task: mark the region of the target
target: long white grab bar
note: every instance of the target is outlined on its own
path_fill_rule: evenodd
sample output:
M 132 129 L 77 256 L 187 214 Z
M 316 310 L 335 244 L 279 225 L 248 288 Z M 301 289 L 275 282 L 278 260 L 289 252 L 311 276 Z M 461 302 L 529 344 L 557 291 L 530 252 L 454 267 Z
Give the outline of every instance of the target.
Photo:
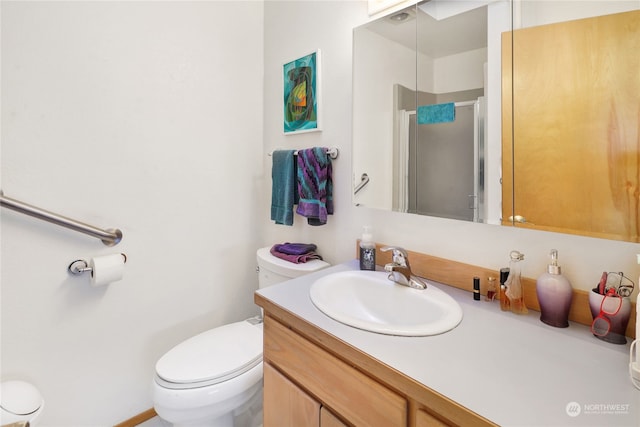
M 104 230 L 69 218 L 28 204 L 5 196 L 1 189 L 0 191 L 0 206 L 5 207 L 30 216 L 74 230 L 100 239 L 106 246 L 113 246 L 119 243 L 123 237 L 122 232 L 118 229 L 110 229 Z

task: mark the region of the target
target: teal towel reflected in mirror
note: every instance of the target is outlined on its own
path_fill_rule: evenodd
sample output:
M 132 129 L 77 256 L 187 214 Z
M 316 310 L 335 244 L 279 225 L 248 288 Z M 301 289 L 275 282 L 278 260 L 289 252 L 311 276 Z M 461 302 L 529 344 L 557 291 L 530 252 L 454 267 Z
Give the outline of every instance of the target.
M 455 103 L 444 103 L 442 104 L 437 104 L 421 106 L 417 107 L 417 124 L 430 124 L 452 122 L 455 120 Z

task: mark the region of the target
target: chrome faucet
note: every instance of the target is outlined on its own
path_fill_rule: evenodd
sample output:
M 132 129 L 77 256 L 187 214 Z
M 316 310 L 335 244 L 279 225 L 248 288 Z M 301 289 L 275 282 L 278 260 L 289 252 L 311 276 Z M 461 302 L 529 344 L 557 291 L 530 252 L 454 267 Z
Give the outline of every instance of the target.
M 380 250 L 384 252 L 391 250 L 392 252 L 392 262 L 385 265 L 385 271 L 389 272 L 388 279 L 398 284 L 414 288 L 423 290 L 427 288 L 426 282 L 412 273 L 410 266 L 407 252 L 403 248 L 397 247 L 384 247 Z

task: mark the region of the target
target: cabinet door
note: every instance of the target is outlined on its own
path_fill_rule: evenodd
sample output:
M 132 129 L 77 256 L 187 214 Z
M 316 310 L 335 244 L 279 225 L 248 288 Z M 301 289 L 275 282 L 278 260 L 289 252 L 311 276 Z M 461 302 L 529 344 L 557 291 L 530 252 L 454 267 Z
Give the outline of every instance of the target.
M 348 427 L 348 425 L 344 423 L 337 417 L 332 413 L 325 407 L 322 407 L 320 413 L 320 423 L 321 427 Z
M 415 427 L 448 427 L 449 425 L 443 422 L 437 418 L 425 411 L 421 409 L 416 412 L 416 420 Z
M 320 423 L 320 404 L 313 399 L 298 387 L 281 374 L 268 363 L 264 363 L 264 427 L 298 427 L 302 426 L 315 427 L 319 427 Z
M 626 12 L 518 29 L 503 35 L 503 66 L 502 70 L 503 182 L 503 224 L 512 215 L 525 217 L 526 223 L 515 223 L 516 226 L 558 232 L 635 242 L 640 241 L 640 228 L 637 220 L 640 210 L 636 190 L 640 184 L 639 124 L 638 107 L 640 96 L 640 54 L 640 10 Z

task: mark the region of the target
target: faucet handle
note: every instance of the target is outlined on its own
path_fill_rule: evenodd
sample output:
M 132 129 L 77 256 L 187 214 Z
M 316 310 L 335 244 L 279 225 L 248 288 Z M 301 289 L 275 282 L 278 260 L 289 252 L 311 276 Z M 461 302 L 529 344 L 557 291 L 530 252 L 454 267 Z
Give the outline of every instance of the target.
M 405 249 L 398 247 L 387 246 L 380 249 L 381 251 L 385 252 L 390 250 L 393 251 L 392 259 L 394 263 L 404 266 L 408 266 L 408 255 Z

